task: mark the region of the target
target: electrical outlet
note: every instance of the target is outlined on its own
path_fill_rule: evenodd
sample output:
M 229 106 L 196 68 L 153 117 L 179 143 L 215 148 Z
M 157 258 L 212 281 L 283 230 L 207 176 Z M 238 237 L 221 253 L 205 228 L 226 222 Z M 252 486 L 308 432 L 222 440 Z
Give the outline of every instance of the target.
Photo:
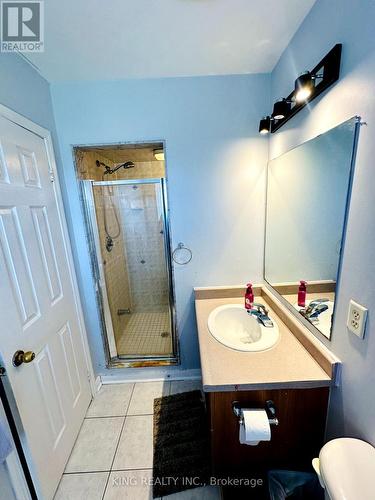
M 347 321 L 347 327 L 352 333 L 356 335 L 360 338 L 364 337 L 365 328 L 368 310 L 364 307 L 353 300 L 350 300 Z

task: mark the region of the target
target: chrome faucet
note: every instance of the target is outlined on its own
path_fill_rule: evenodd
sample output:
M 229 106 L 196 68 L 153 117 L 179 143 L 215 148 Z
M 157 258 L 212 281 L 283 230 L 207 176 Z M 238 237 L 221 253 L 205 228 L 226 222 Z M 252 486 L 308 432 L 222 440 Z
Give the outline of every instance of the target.
M 268 315 L 268 311 L 264 304 L 256 303 L 252 303 L 252 308 L 248 310 L 248 313 L 256 317 L 259 322 L 265 327 L 266 327 L 270 328 L 274 326 L 272 321 L 269 317 Z
M 316 324 L 319 320 L 319 315 L 327 310 L 328 310 L 328 305 L 324 303 L 329 301 L 329 299 L 323 298 L 321 299 L 316 299 L 311 302 L 308 306 L 303 309 L 300 310 L 300 313 L 307 319 L 311 322 Z

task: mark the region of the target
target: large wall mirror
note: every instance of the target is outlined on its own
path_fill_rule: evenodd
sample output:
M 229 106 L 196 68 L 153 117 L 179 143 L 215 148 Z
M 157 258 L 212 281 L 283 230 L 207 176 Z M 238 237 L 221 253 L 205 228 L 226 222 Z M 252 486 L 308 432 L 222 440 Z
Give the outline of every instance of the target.
M 355 117 L 270 161 L 268 167 L 266 225 L 265 246 L 265 279 L 282 298 L 283 302 L 313 331 L 316 327 L 325 337 L 330 338 L 333 323 L 335 299 L 350 193 L 357 133 L 359 125 L 359 118 Z

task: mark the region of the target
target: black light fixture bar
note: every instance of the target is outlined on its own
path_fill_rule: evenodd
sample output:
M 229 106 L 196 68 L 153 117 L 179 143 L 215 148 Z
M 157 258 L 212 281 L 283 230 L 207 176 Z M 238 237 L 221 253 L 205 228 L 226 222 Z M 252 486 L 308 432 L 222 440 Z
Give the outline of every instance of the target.
M 342 47 L 342 44 L 336 44 L 312 70 L 307 74 L 310 74 L 314 83 L 311 93 L 305 100 L 298 102 L 295 99 L 295 88 L 285 99 L 290 105 L 289 111 L 282 119 L 270 118 L 270 132 L 274 133 L 304 107 L 339 79 Z

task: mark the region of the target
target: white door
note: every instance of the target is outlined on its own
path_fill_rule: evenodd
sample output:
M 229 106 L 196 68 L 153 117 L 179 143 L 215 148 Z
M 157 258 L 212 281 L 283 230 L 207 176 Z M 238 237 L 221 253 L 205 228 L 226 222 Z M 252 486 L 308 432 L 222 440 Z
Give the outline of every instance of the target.
M 73 272 L 69 259 L 58 200 L 60 196 L 44 139 L 38 135 L 0 115 L 0 351 L 14 395 L 25 433 L 27 445 L 32 458 L 34 474 L 38 479 L 37 485 L 41 498 L 48 500 L 52 498 L 72 448 L 91 398 L 78 305 L 74 291 Z M 17 367 L 12 364 L 14 353 L 19 350 L 35 352 L 35 358 L 29 363 L 24 362 Z

